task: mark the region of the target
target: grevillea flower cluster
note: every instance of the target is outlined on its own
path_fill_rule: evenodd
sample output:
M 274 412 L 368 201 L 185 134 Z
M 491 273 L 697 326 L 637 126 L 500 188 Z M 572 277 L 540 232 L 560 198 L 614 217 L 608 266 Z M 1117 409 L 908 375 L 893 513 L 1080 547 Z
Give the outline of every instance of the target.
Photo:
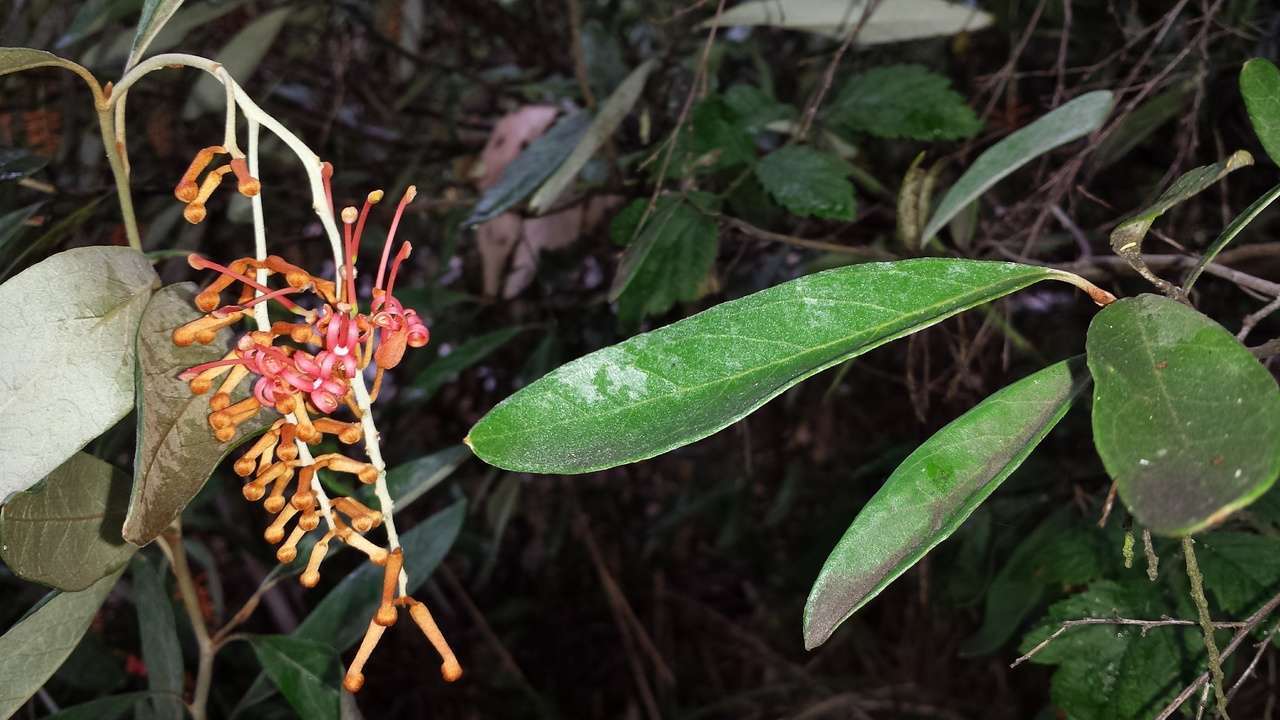
M 444 679 L 457 680 L 462 669 L 425 605 L 404 593 L 402 548 L 383 548 L 365 536 L 384 523 L 384 515 L 353 497 L 326 498 L 315 474 L 324 471 L 350 474 L 363 484 L 374 485 L 380 477 L 375 465 L 338 452 L 311 457 L 308 447 L 329 434 L 345 445 L 359 444 L 369 427 L 353 394 L 352 381 L 372 365 L 374 377 L 369 402 L 377 398 L 385 372 L 399 365 L 407 347 L 422 347 L 430 341 L 428 329 L 412 308 L 406 308 L 393 295 L 398 272 L 413 248 L 407 240 L 391 255 L 399 220 L 417 192 L 411 185 L 400 200 L 386 238 L 368 306 L 362 310 L 355 290 L 356 259 L 367 218 L 384 194 L 379 189 L 368 194 L 362 209 L 342 209 L 344 262 L 336 282 L 319 278 L 277 256 L 239 258 L 225 266 L 194 254 L 187 259 L 193 268 L 217 272 L 217 277 L 195 297 L 195 305 L 204 315 L 173 330 L 175 345 L 209 344 L 221 329 L 235 325 L 262 302 L 274 301 L 294 315 L 294 320 L 272 322 L 267 330 L 246 331 L 224 358 L 191 368 L 181 375 L 195 394 L 209 394 L 208 424 L 218 441 L 229 442 L 241 425 L 265 409 L 282 415 L 234 464 L 234 473 L 246 479 L 241 491 L 247 502 L 259 502 L 273 518 L 263 534 L 267 542 L 279 545 L 276 555 L 281 564 L 295 561 L 303 538 L 326 522 L 326 529 L 314 544 L 299 582 L 309 588 L 319 583 L 321 566 L 333 541 L 347 544 L 384 569 L 381 602 L 343 681 L 347 691 L 356 692 L 364 685 L 363 667 L 385 631 L 404 608 L 440 654 Z M 255 196 L 261 187 L 238 157 L 198 178 L 223 147 L 201 149 L 175 189 L 175 196 L 188 205 L 184 215 L 193 224 L 205 218 L 205 203 L 227 173 L 235 173 L 241 193 Z M 324 164 L 325 191 L 332 206 L 331 167 Z M 252 384 L 246 398 L 233 402 L 245 382 Z M 234 301 L 225 302 L 222 294 L 239 286 Z M 354 416 L 354 423 L 334 417 L 345 411 Z M 269 287 L 272 278 L 284 280 L 281 287 Z

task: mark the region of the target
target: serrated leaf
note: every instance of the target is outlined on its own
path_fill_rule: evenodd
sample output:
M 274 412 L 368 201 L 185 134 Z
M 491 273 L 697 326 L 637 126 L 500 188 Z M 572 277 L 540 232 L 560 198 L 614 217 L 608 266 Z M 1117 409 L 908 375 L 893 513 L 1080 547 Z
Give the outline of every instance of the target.
M 285 6 L 265 13 L 239 31 L 213 58 L 240 85 L 245 85 L 269 50 L 294 8 Z M 182 112 L 183 120 L 191 120 L 208 111 L 224 109 L 227 94 L 222 84 L 212 76 L 204 75 L 198 79 Z
M 600 106 L 598 112 L 578 144 L 564 161 L 536 192 L 529 203 L 530 209 L 534 214 L 542 214 L 549 210 L 590 159 L 605 143 L 629 113 L 639 98 L 649 74 L 655 66 L 656 60 L 648 60 L 633 70 L 627 77 Z
M 183 0 L 145 0 L 139 21 L 132 43 L 129 56 L 126 63 L 126 69 L 131 68 L 139 61 L 152 41 L 173 15 L 181 7 Z
M 333 647 L 326 643 L 282 635 L 251 636 L 250 643 L 266 673 L 301 718 L 337 719 L 339 714 L 338 657 Z
M 340 653 L 354 645 L 364 634 L 367 624 L 379 604 L 383 569 L 365 562 L 339 582 L 296 628 L 290 637 L 306 641 L 326 643 Z M 434 571 L 456 540 L 466 516 L 466 502 L 460 500 L 400 535 L 405 559 L 404 569 L 409 578 L 408 593 L 415 593 Z M 242 699 L 235 714 L 264 700 L 272 694 L 261 675 Z
M 181 372 L 196 365 L 222 358 L 229 351 L 234 335 L 229 329 L 222 330 L 212 344 L 178 347 L 172 343 L 172 330 L 202 315 L 194 306 L 195 284 L 183 283 L 164 287 L 149 301 L 138 328 L 136 385 L 138 442 L 135 456 L 133 488 L 123 529 L 124 538 L 137 546 L 148 544 L 173 522 L 202 487 L 222 459 L 241 442 L 263 431 L 276 417 L 266 410 L 241 424 L 231 441 L 224 443 L 216 440 L 208 426 L 209 394 L 194 396 L 188 383 L 177 378 Z M 247 395 L 247 388 L 241 387 L 232 400 Z
M 76 647 L 102 603 L 119 578 L 118 572 L 98 581 L 86 589 L 78 592 L 55 592 L 34 611 L 21 620 L 0 637 L 0 717 L 10 717 L 38 691 Z
M 82 590 L 124 566 L 137 549 L 120 537 L 120 527 L 127 505 L 129 477 L 106 462 L 85 453 L 77 453 L 30 489 L 15 494 L 0 509 L 0 558 L 16 574 L 28 580 L 68 591 Z
M 854 42 L 857 47 L 981 30 L 990 25 L 994 19 L 990 14 L 961 4 L 935 0 L 912 0 L 908 2 L 881 2 L 865 23 Z M 716 18 L 703 23 L 704 27 L 717 26 L 766 25 L 841 37 L 852 31 L 861 19 L 865 8 L 865 0 L 751 0 L 736 5 Z
M 1205 588 L 1217 601 L 1217 605 L 1222 611 L 1231 615 L 1243 617 L 1254 611 L 1263 602 L 1274 595 L 1280 584 L 1280 538 L 1237 532 L 1213 532 L 1196 538 L 1196 555 L 1205 583 Z
M 1054 703 L 1075 720 L 1130 720 L 1154 716 L 1179 690 L 1183 664 L 1188 662 L 1181 635 L 1191 631 L 1180 627 L 1157 628 L 1147 632 L 1138 627 L 1098 625 L 1073 628 L 1062 634 L 1032 658 L 1032 662 L 1059 666 L 1053 676 L 1051 694 Z M 1020 649 L 1025 653 L 1056 630 L 1063 621 L 1083 618 L 1158 618 L 1168 614 L 1169 608 L 1159 593 L 1159 587 L 1144 581 L 1124 584 L 1107 581 L 1095 583 L 1087 590 L 1052 606 L 1042 625 L 1027 635 Z
M 0 337 L 9 338 L 0 348 L 0 499 L 34 485 L 87 443 L 121 419 L 133 407 L 133 338 L 143 309 L 159 279 L 142 253 L 124 247 L 84 247 L 58 253 L 0 284 L 0 307 L 22 309 L 0 316 Z
M 181 699 L 184 687 L 183 656 L 177 633 L 172 604 L 165 586 L 166 573 L 163 566 L 151 563 L 142 554 L 133 559 L 131 570 L 143 661 L 147 669 L 148 688 L 155 694 L 146 701 L 150 720 L 182 720 L 185 709 Z
M 1088 364 L 1095 381 L 1093 413 L 1094 443 L 1110 476 L 1117 482 L 1119 495 L 1138 521 L 1156 533 L 1179 536 L 1191 534 L 1218 522 L 1264 493 L 1280 473 L 1280 391 L 1270 373 L 1224 327 L 1189 307 L 1160 296 L 1144 295 L 1117 301 L 1100 312 L 1091 323 L 1087 337 Z
M 1064 415 L 1089 380 L 1081 360 L 1062 361 L 1001 389 L 930 437 L 901 464 L 855 518 L 822 567 L 808 597 L 804 613 L 805 649 L 813 649 L 827 640 L 836 628 L 952 533 L 1017 468 Z
M 1280 70 L 1269 60 L 1262 58 L 1254 58 L 1243 65 L 1239 78 L 1240 89 L 1255 133 L 1268 155 L 1274 163 L 1280 164 Z
M 684 178 L 697 173 L 714 172 L 754 162 L 756 154 L 754 141 L 748 133 L 745 124 L 722 97 L 714 95 L 699 102 L 693 109 L 689 123 L 677 136 L 677 147 L 667 171 L 667 179 Z
M 843 129 L 886 138 L 909 138 L 919 140 L 951 140 L 973 137 L 983 125 L 961 95 L 953 90 L 949 79 L 920 65 L 893 65 L 876 68 L 853 76 L 841 88 L 827 113 L 829 119 Z
M 483 461 L 515 472 L 584 473 L 646 459 L 709 436 L 749 414 L 774 397 L 812 374 L 1046 278 L 1079 283 L 1079 278 L 1052 269 L 1014 264 L 953 259 L 926 258 L 849 266 L 814 274 L 732 301 L 568 363 L 504 400 L 472 428 L 467 442 Z
M 735 84 L 725 91 L 723 98 L 728 107 L 739 120 L 743 128 L 752 131 L 761 129 L 773 122 L 793 119 L 797 113 L 793 106 L 779 102 L 759 88 L 753 85 Z
M 1253 164 L 1254 160 L 1248 152 L 1242 150 L 1236 152 L 1221 162 L 1195 168 L 1179 177 L 1151 206 L 1121 222 L 1110 234 L 1110 243 L 1116 254 L 1135 264 L 1146 267 L 1141 258 L 1142 242 L 1155 220 L 1171 208 L 1208 188 L 1233 171 Z
M 852 183 L 847 179 L 849 167 L 840 159 L 805 146 L 788 145 L 767 155 L 755 167 L 755 175 L 774 200 L 793 214 L 800 216 L 840 220 L 852 220 L 855 212 L 855 201 Z
M 670 196 L 661 197 L 651 217 L 644 225 L 638 238 L 624 254 L 610 291 L 610 298 L 617 300 L 619 320 L 623 327 L 635 328 L 644 317 L 667 312 L 676 302 L 697 300 L 718 251 L 718 229 L 715 221 L 682 199 Z
M 923 233 L 926 242 L 966 206 L 998 182 L 1038 156 L 1093 132 L 1105 121 L 1113 105 L 1113 94 L 1109 91 L 1094 91 L 1073 99 L 1006 137 L 982 153 L 948 191 L 943 197 Z
M 545 134 L 533 140 L 504 170 L 497 184 L 487 189 L 463 224 L 469 227 L 491 220 L 517 204 L 549 177 L 565 160 L 578 145 L 587 131 L 592 119 L 589 113 L 580 112 L 562 118 Z

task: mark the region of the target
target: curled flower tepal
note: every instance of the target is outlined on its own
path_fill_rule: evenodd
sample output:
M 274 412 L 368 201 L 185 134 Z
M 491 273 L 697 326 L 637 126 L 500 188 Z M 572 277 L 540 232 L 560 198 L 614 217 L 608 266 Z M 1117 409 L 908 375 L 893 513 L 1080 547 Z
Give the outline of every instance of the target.
M 220 441 L 229 441 L 244 422 L 266 409 L 282 416 L 235 461 L 233 471 L 245 481 L 240 490 L 247 502 L 259 503 L 273 517 L 262 534 L 282 564 L 306 560 L 299 582 L 306 587 L 316 586 L 334 541 L 351 547 L 383 569 L 381 601 L 343 684 L 353 693 L 364 684 L 363 668 L 386 628 L 394 624 L 402 606 L 442 657 L 442 674 L 449 682 L 461 676 L 461 668 L 425 606 L 407 595 L 403 556 L 387 508 L 373 509 L 354 497 L 327 498 L 318 473 L 346 473 L 362 485 L 372 485 L 385 497 L 385 474 L 368 407 L 378 392 L 384 372 L 398 365 L 408 347 L 422 347 L 430 338 L 425 323 L 393 295 L 396 278 L 412 247 L 404 241 L 392 257 L 396 228 L 415 191 L 411 186 L 399 202 L 382 250 L 381 261 L 368 306 L 361 309 L 355 281 L 358 250 L 367 216 L 382 198 L 382 191 L 370 192 L 361 211 L 348 206 L 340 215 L 344 230 L 339 278 L 323 280 L 279 257 L 240 258 L 224 265 L 194 254 L 187 259 L 193 268 L 216 272 L 216 277 L 196 296 L 195 305 L 204 315 L 173 330 L 173 342 L 180 346 L 212 343 L 218 332 L 253 316 L 259 329 L 245 332 L 223 358 L 187 369 L 179 376 L 190 383 L 192 394 L 209 395 L 208 427 Z M 225 148 L 214 146 L 200 151 L 174 190 L 192 223 L 204 217 L 204 204 L 226 173 L 235 173 L 241 193 L 256 195 L 261 188 L 240 156 L 200 176 Z M 308 446 L 327 435 L 348 446 L 364 441 L 368 461 L 338 451 L 313 456 Z M 265 312 L 269 303 L 276 303 L 294 316 L 291 320 L 270 322 Z M 375 382 L 368 396 L 356 396 L 371 363 Z M 365 536 L 384 526 L 387 530 L 387 548 Z M 302 542 L 313 530 L 322 535 L 307 550 Z M 355 420 L 333 417 L 349 408 Z

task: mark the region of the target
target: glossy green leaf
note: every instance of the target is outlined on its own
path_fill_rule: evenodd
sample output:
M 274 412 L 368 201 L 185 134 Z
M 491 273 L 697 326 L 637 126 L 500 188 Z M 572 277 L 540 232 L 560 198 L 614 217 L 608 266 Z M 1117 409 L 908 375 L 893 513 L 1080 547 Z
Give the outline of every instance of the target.
M 901 464 L 855 518 L 822 567 L 810 593 L 804 612 L 804 637 L 807 650 L 825 643 L 836 628 L 952 533 L 1019 466 L 1063 416 L 1089 379 L 1081 361 L 1077 359 L 1057 363 L 1003 388 L 933 435 Z
M 1051 693 L 1054 704 L 1074 720 L 1130 720 L 1153 717 L 1181 689 L 1183 668 L 1196 660 L 1187 653 L 1187 640 L 1196 630 L 1175 627 L 1151 629 L 1100 625 L 1071 628 L 1035 655 L 1031 662 L 1058 666 L 1053 675 Z M 1020 651 L 1027 652 L 1059 628 L 1064 621 L 1085 618 L 1157 618 L 1170 615 L 1171 608 L 1162 597 L 1160 587 L 1143 580 L 1128 583 L 1096 582 L 1088 590 L 1053 605 L 1041 624 L 1024 638 Z
M 638 237 L 625 252 L 609 296 L 617 301 L 619 320 L 623 328 L 636 328 L 644 317 L 667 312 L 676 302 L 696 300 L 702 294 L 705 281 L 713 266 L 718 250 L 718 229 L 714 220 L 683 199 L 672 196 L 662 196 Z
M 948 78 L 919 65 L 889 65 L 875 68 L 853 76 L 843 84 L 826 114 L 831 122 L 846 130 L 886 138 L 907 138 L 927 141 L 952 140 L 973 137 L 983 126 L 961 95 L 952 89 Z
M 76 647 L 102 603 L 119 578 L 118 573 L 101 579 L 86 589 L 78 592 L 55 592 L 41 605 L 0 637 L 0 717 L 11 717 L 44 684 Z
M 529 202 L 531 212 L 541 214 L 552 208 L 561 195 L 591 158 L 606 142 L 630 112 L 640 96 L 648 76 L 657 62 L 650 59 L 634 69 L 627 77 L 601 105 L 595 117 L 577 145 L 564 161 L 536 192 Z
M 144 555 L 138 555 L 131 564 L 131 572 L 143 660 L 147 670 L 148 687 L 155 694 L 146 700 L 151 720 L 181 720 L 184 716 L 182 697 L 184 687 L 183 656 L 178 636 L 170 593 L 166 591 L 166 570 L 163 565 L 152 563 Z
M 339 713 L 338 658 L 334 648 L 325 642 L 306 640 L 284 635 L 270 635 L 250 637 L 250 643 L 266 673 L 301 718 L 316 719 L 337 718 Z
M 283 28 L 294 8 L 286 6 L 264 13 L 242 29 L 221 49 L 213 59 L 225 68 L 232 78 L 241 85 L 245 85 L 265 56 Z M 222 111 L 225 105 L 226 94 L 222 84 L 215 78 L 206 75 L 199 78 L 182 113 L 184 119 L 190 120 L 207 111 Z
M 134 335 L 143 310 L 158 279 L 146 258 L 136 250 L 120 247 L 82 247 L 59 253 L 33 266 L 0 285 L 0 307 L 23 309 L 0 316 L 0 336 L 10 339 L 0 344 L 0 469 L 0 502 L 11 493 L 26 489 L 58 467 L 84 445 L 120 420 L 133 406 Z
M 1144 295 L 1117 301 L 1096 315 L 1087 335 L 1088 364 L 1096 385 L 1093 409 L 1094 443 L 1110 476 L 1117 482 L 1119 495 L 1140 523 L 1157 533 L 1180 536 L 1193 533 L 1218 522 L 1264 493 L 1280 473 L 1280 391 L 1270 373 L 1224 327 L 1189 307 L 1160 296 Z
M 990 25 L 994 18 L 988 13 L 963 4 L 936 0 L 912 0 L 908 2 L 880 2 L 863 26 L 856 39 L 857 47 L 976 31 Z M 743 25 L 762 25 L 786 28 L 837 37 L 844 37 L 860 22 L 866 5 L 864 0 L 749 0 L 738 4 L 703 25 L 727 27 Z
M 137 549 L 122 539 L 120 529 L 127 504 L 129 477 L 106 462 L 85 453 L 77 453 L 30 489 L 17 493 L 0 508 L 0 558 L 16 574 L 25 579 L 69 591 L 82 590 L 124 566 Z
M 545 134 L 533 140 L 505 169 L 497 184 L 487 189 L 463 224 L 468 227 L 491 220 L 516 205 L 531 193 L 555 171 L 578 145 L 587 131 L 592 119 L 589 113 L 579 112 L 562 118 Z
M 137 64 L 150 44 L 173 15 L 181 6 L 184 0 L 145 0 L 125 68 L 130 68 Z
M 209 394 L 193 395 L 188 383 L 177 378 L 182 371 L 199 364 L 221 359 L 229 350 L 235 334 L 229 329 L 222 330 L 212 344 L 177 347 L 172 340 L 172 330 L 202 315 L 194 306 L 195 284 L 183 283 L 164 287 L 155 294 L 145 309 L 137 334 L 136 412 L 138 441 L 135 454 L 133 488 L 123 529 L 125 539 L 139 546 L 149 543 L 174 521 L 203 486 L 220 461 L 241 442 L 262 432 L 276 417 L 272 412 L 262 412 L 240 425 L 231 441 L 224 443 L 215 438 L 208 426 Z M 232 396 L 235 401 L 249 393 L 245 384 Z
M 1105 121 L 1113 105 L 1113 94 L 1108 91 L 1094 91 L 1073 99 L 1006 137 L 982 153 L 948 191 L 941 200 L 923 234 L 925 241 L 931 238 L 961 210 L 998 182 L 1038 156 L 1093 132 Z
M 1254 131 L 1266 152 L 1273 162 L 1280 164 L 1280 70 L 1269 60 L 1262 58 L 1255 58 L 1243 64 L 1238 81 Z
M 364 634 L 367 624 L 379 604 L 383 569 L 364 562 L 354 571 L 344 577 L 306 617 L 290 637 L 305 641 L 325 643 L 341 653 L 354 645 Z M 409 577 L 408 592 L 412 594 L 419 589 L 443 559 L 459 535 L 466 513 L 466 501 L 458 501 L 400 535 L 405 558 L 405 571 Z M 260 677 L 245 695 L 237 708 L 237 716 L 245 709 L 264 700 L 271 695 L 270 687 Z
M 455 379 L 459 374 L 487 357 L 528 328 L 524 326 L 512 326 L 471 338 L 452 349 L 450 353 L 435 360 L 415 377 L 413 385 L 425 391 L 428 397 L 434 394 L 439 388 Z
M 840 220 L 853 220 L 856 207 L 852 183 L 848 180 L 849 168 L 841 159 L 806 146 L 788 145 L 767 155 L 756 165 L 755 175 L 772 198 L 790 212 L 798 216 Z
M 1198 167 L 1182 175 L 1149 207 L 1120 223 L 1110 234 L 1110 243 L 1116 254 L 1124 258 L 1148 279 L 1153 279 L 1141 258 L 1142 242 L 1156 219 L 1173 207 L 1212 186 L 1228 174 L 1242 167 L 1252 165 L 1254 161 L 1249 153 L 1243 150 L 1236 152 L 1221 162 Z
M 817 372 L 1046 278 L 1080 284 L 1080 278 L 1047 268 L 1006 263 L 936 258 L 854 265 L 814 274 L 732 301 L 568 363 L 504 400 L 472 428 L 467 441 L 482 460 L 512 471 L 548 473 L 583 473 L 646 459 L 709 436 L 745 416 L 785 390 Z

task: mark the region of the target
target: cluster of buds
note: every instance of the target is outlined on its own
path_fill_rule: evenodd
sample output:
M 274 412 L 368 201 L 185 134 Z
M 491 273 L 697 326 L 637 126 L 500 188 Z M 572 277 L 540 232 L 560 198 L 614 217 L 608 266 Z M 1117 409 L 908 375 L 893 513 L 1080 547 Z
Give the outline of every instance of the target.
M 175 188 L 175 197 L 187 205 L 183 213 L 186 220 L 193 224 L 199 224 L 206 216 L 206 204 L 227 173 L 234 173 L 237 180 L 237 190 L 246 197 L 256 196 L 260 191 L 260 182 L 250 174 L 246 158 L 237 151 L 230 153 L 222 146 L 210 146 L 199 151 Z M 231 154 L 230 161 L 209 171 L 201 181 L 197 182 L 200 175 L 213 161 L 216 156 Z
M 235 473 L 246 480 L 241 491 L 247 502 L 260 503 L 273 518 L 264 532 L 265 541 L 278 546 L 276 557 L 282 564 L 296 561 L 303 537 L 327 523 L 322 535 L 313 545 L 300 584 L 312 588 L 320 581 L 320 567 L 335 539 L 361 552 L 384 570 L 382 600 L 343 682 L 352 693 L 364 686 L 363 668 L 386 628 L 394 624 L 402 606 L 441 655 L 443 677 L 450 682 L 460 677 L 462 669 L 424 604 L 400 592 L 404 558 L 400 547 L 383 548 L 365 536 L 390 519 L 353 497 L 326 498 L 316 474 L 323 471 L 351 474 L 363 486 L 384 482 L 382 468 L 337 452 L 312 457 L 307 446 L 329 435 L 344 445 L 375 441 L 365 433 L 376 434 L 355 397 L 353 382 L 363 382 L 362 374 L 373 364 L 374 380 L 368 403 L 376 398 L 385 372 L 400 363 L 407 347 L 422 347 L 430 339 L 426 326 L 413 310 L 405 308 L 393 295 L 397 273 L 412 249 L 405 241 L 391 258 L 396 228 L 415 191 L 411 186 L 400 201 L 386 239 L 368 310 L 362 312 L 356 294 L 355 263 L 368 212 L 384 197 L 381 190 L 369 193 L 361 211 L 348 206 L 340 214 L 344 227 L 343 264 L 338 282 L 321 279 L 279 257 L 240 258 L 224 266 L 194 254 L 187 259 L 192 268 L 215 271 L 219 275 L 195 297 L 195 305 L 204 315 L 173 330 L 175 345 L 209 344 L 220 330 L 240 322 L 261 303 L 274 300 L 295 316 L 293 321 L 259 322 L 258 329 L 244 333 L 224 358 L 190 368 L 181 374 L 195 394 L 210 394 L 208 424 L 217 440 L 229 442 L 242 424 L 266 408 L 282 415 L 234 464 Z M 203 204 L 221 176 L 215 169 L 195 191 L 195 178 L 221 147 L 202 150 L 174 193 L 188 203 L 188 219 L 203 214 Z M 237 284 L 240 291 L 232 303 L 224 303 L 223 294 Z M 354 423 L 332 417 L 345 409 L 355 417 Z M 234 158 L 229 166 L 246 184 Z M 283 280 L 283 287 L 270 288 L 271 277 Z M 306 308 L 298 302 L 307 297 L 313 300 Z M 327 191 L 331 168 L 323 174 Z M 238 392 L 248 380 L 251 391 Z

